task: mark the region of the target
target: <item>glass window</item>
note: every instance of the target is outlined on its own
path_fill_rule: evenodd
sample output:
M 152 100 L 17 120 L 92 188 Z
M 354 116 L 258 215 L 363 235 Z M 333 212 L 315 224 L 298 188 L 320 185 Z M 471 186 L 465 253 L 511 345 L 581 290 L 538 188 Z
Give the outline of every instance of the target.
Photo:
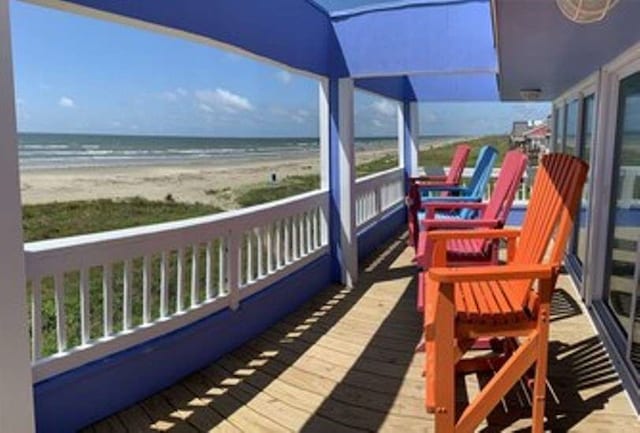
M 562 150 L 562 144 L 564 132 L 564 109 L 561 107 L 559 107 L 554 110 L 554 136 L 553 151 L 557 152 Z
M 640 177 L 640 72 L 621 81 L 620 86 L 618 120 L 613 184 L 615 193 L 612 198 L 610 232 L 607 253 L 607 267 L 608 299 L 609 305 L 632 347 L 632 353 L 640 353 L 640 309 L 637 309 L 639 289 L 636 271 L 638 256 L 638 243 L 640 235 L 640 189 L 638 185 Z M 640 357 L 634 357 L 631 361 L 640 373 Z
M 577 133 L 578 101 L 574 99 L 566 108 L 566 125 L 565 134 L 564 147 L 563 151 L 572 155 L 577 155 Z
M 595 121 L 595 98 L 593 94 L 584 99 L 583 112 L 581 141 L 580 148 L 580 157 L 587 162 L 589 162 Z M 589 196 L 589 177 L 583 191 L 583 197 L 581 209 L 579 216 L 576 246 L 576 251 L 577 257 L 581 264 L 585 263 L 586 254 L 587 248 L 586 241 L 588 222 Z

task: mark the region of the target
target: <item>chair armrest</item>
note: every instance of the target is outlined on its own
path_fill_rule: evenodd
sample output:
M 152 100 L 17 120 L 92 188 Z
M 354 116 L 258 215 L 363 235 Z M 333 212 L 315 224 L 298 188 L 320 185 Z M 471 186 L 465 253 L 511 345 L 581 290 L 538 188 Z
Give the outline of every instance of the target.
M 469 189 L 466 187 L 458 186 L 454 184 L 438 183 L 439 184 L 435 184 L 417 185 L 422 192 L 422 190 L 446 192 L 455 192 L 468 193 Z
M 427 234 L 427 235 L 430 240 L 437 241 L 456 239 L 499 239 L 503 238 L 510 239 L 518 238 L 520 235 L 520 230 L 514 229 L 484 229 L 482 230 L 461 230 L 433 231 Z
M 436 202 L 431 200 L 421 203 L 421 208 L 428 211 L 443 210 L 472 209 L 483 210 L 487 207 L 487 203 L 480 203 L 476 201 L 468 201 L 460 200 L 460 197 L 439 197 Z M 455 199 L 450 201 L 449 200 L 439 201 L 443 198 Z
M 454 239 L 507 239 L 507 259 L 509 263 L 514 259 L 516 252 L 516 240 L 521 234 L 521 230 L 511 229 L 477 229 L 475 230 L 435 230 L 426 232 L 427 239 L 433 241 L 435 250 L 442 250 L 446 246 L 446 241 Z
M 512 280 L 533 279 L 549 279 L 559 272 L 560 264 L 512 264 L 514 265 L 473 267 L 453 268 L 438 267 L 429 269 L 429 278 L 435 281 L 443 283 L 453 283 L 479 281 Z
M 453 197 L 421 197 L 421 203 L 429 203 L 433 202 L 444 203 L 478 203 L 482 201 L 481 197 L 474 197 L 457 196 Z
M 470 220 L 454 219 L 444 219 L 440 220 L 428 219 L 423 219 L 422 221 L 426 230 L 445 229 L 461 230 L 479 228 L 496 228 L 501 226 L 502 222 L 496 219 L 474 219 Z
M 412 182 L 440 182 L 445 183 L 447 176 L 445 175 L 427 175 L 425 176 L 419 176 L 411 177 L 408 179 Z

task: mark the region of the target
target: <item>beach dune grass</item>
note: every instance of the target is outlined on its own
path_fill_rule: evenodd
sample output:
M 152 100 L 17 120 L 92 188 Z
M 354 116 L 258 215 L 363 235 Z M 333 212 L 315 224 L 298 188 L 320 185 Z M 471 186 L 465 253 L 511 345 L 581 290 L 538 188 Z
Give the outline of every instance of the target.
M 185 203 L 169 201 L 152 201 L 136 197 L 120 200 L 104 199 L 27 205 L 23 206 L 23 228 L 25 241 L 31 241 L 49 239 L 118 229 L 177 220 L 206 215 L 222 211 L 219 207 L 198 203 Z
M 122 200 L 107 199 L 28 205 L 23 206 L 24 241 L 42 240 L 171 221 L 217 213 L 224 210 L 214 206 L 200 203 L 184 203 L 172 201 L 152 201 L 136 197 Z M 261 184 L 235 191 L 237 204 L 244 207 L 284 198 L 319 188 L 320 182 L 319 175 L 288 176 L 275 184 Z M 64 274 L 66 328 L 70 347 L 80 345 L 80 308 L 79 271 L 75 270 Z M 43 345 L 42 353 L 45 357 L 56 352 L 56 332 L 53 278 L 45 278 L 40 282 L 42 293 Z M 177 251 L 169 253 L 168 304 L 168 314 L 174 313 L 179 303 L 187 308 L 191 305 L 190 276 L 192 249 L 187 247 L 184 251 L 185 270 L 183 277 L 184 290 L 179 302 L 177 291 Z M 101 338 L 103 320 L 102 269 L 97 267 L 89 269 L 90 311 L 91 339 Z M 113 332 L 120 332 L 123 328 L 123 314 L 124 292 L 123 285 L 124 263 L 112 263 L 113 281 Z M 131 262 L 132 284 L 132 327 L 138 326 L 142 321 L 142 257 Z M 151 257 L 151 320 L 159 319 L 160 256 L 156 254 Z M 450 161 L 453 144 L 422 151 L 419 156 L 420 165 L 439 166 L 447 165 Z M 508 148 L 508 136 L 491 136 L 468 141 L 472 146 L 472 153 L 468 162 L 469 167 L 474 164 L 480 147 L 486 143 L 498 147 L 501 158 Z M 390 154 L 381 158 L 359 165 L 356 172 L 359 177 L 388 169 L 398 165 L 397 155 Z M 202 270 L 199 275 L 198 298 L 205 299 L 205 276 Z M 206 256 L 202 244 L 198 253 L 199 269 L 205 269 Z M 218 284 L 218 268 L 214 264 L 212 279 L 216 283 L 214 293 L 218 293 L 221 289 Z M 217 240 L 213 240 L 214 255 L 212 263 L 218 263 L 219 246 Z M 242 255 L 242 266 L 246 266 L 246 254 Z

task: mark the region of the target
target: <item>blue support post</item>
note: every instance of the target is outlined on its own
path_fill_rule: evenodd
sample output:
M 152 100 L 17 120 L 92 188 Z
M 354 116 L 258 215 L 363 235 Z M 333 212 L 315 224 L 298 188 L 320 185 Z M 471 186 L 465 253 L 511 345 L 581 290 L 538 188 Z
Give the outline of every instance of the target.
M 328 130 L 325 144 L 328 148 L 328 171 L 327 175 L 330 198 L 329 229 L 329 239 L 332 261 L 332 279 L 348 286 L 352 286 L 357 281 L 358 271 L 358 262 L 357 241 L 355 221 L 355 198 L 354 194 L 355 170 L 353 107 L 354 81 L 348 77 L 339 79 L 330 79 L 321 85 L 321 106 L 324 103 L 325 116 L 321 107 L 321 128 Z
M 399 109 L 399 122 L 398 126 L 399 138 L 399 156 L 401 165 L 404 169 L 405 179 L 418 174 L 419 123 L 418 108 L 417 102 L 403 102 Z

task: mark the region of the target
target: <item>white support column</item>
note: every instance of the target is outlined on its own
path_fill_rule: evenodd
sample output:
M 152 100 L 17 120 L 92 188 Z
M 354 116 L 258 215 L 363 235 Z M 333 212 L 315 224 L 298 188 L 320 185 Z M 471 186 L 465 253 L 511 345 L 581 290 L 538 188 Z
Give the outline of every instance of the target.
M 33 390 L 31 368 L 29 354 L 29 345 L 24 258 L 22 233 L 20 188 L 19 179 L 14 88 L 12 66 L 8 0 L 0 0 L 0 199 L 2 203 L 0 210 L 0 277 L 0 340 L 3 348 L 0 352 L 0 432 L 34 432 Z
M 398 116 L 399 158 L 400 166 L 404 168 L 405 177 L 418 176 L 418 158 L 419 136 L 419 125 L 418 106 L 417 102 L 405 102 L 398 105 Z
M 358 257 L 355 212 L 355 198 L 354 193 L 355 175 L 354 128 L 354 79 L 345 78 L 343 79 L 331 79 L 320 83 L 320 119 L 321 175 L 323 188 L 328 188 L 329 194 L 328 237 L 332 260 L 332 279 L 347 286 L 355 285 L 358 275 Z
M 339 189 L 340 201 L 339 205 L 341 233 L 341 245 L 343 265 L 343 283 L 351 288 L 357 281 L 358 275 L 358 258 L 355 213 L 355 198 L 354 194 L 355 174 L 354 127 L 354 80 L 349 78 L 345 78 L 338 81 L 338 104 L 339 126 L 338 161 Z
M 407 157 L 409 160 L 408 165 L 411 170 L 411 174 L 415 176 L 418 175 L 419 145 L 420 130 L 419 113 L 419 109 L 418 102 L 409 102 L 409 133 L 408 137 L 410 141 L 407 146 Z
M 330 91 L 328 79 L 321 79 L 318 88 L 319 92 L 318 96 L 319 130 L 320 164 L 320 183 L 321 189 L 326 190 L 330 189 L 330 140 L 331 130 L 330 107 Z

